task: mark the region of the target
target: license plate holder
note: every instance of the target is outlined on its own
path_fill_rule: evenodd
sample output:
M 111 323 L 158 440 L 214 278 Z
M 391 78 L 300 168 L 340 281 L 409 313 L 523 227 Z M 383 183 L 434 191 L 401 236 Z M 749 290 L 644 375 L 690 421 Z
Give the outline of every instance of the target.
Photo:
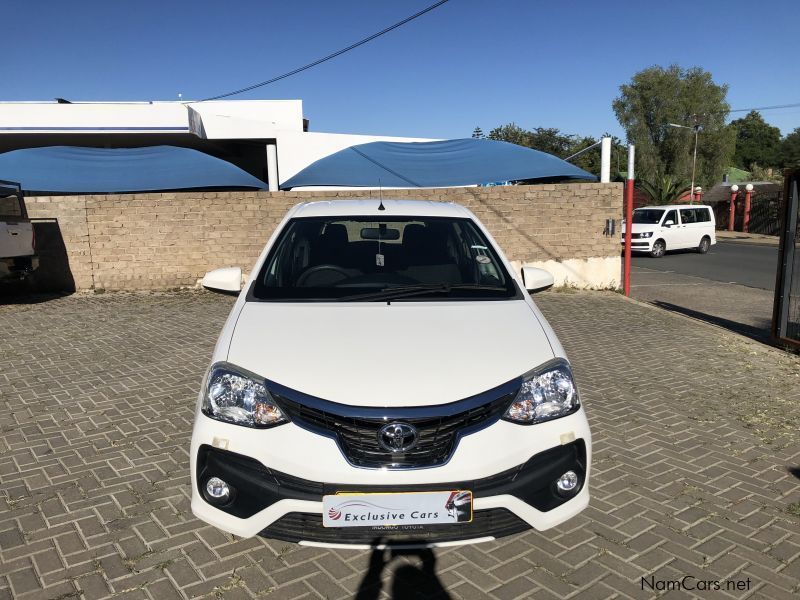
M 473 518 L 473 496 L 470 490 L 446 490 L 439 491 L 380 493 L 342 492 L 323 496 L 323 526 L 333 528 L 360 527 L 392 527 L 457 524 L 471 522 Z

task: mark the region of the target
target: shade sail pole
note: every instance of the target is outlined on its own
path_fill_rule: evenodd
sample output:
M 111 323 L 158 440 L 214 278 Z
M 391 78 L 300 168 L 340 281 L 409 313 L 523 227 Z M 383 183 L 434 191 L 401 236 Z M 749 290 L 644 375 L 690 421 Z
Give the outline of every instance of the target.
M 611 154 L 611 137 L 603 137 L 601 141 L 601 164 L 600 183 L 610 183 Z

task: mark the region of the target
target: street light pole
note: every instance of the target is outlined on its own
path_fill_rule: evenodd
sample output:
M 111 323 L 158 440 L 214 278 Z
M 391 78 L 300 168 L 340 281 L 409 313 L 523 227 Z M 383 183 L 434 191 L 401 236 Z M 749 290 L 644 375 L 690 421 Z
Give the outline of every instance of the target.
M 694 130 L 695 135 L 695 139 L 693 156 L 692 171 L 690 193 L 690 203 L 692 203 L 694 198 L 694 194 L 696 171 L 696 164 L 698 141 L 699 127 L 700 129 L 699 123 L 697 123 L 697 115 L 694 115 L 695 123 L 693 127 L 672 123 L 668 123 L 668 126 L 677 128 Z
M 695 140 L 693 157 L 692 174 L 691 188 L 692 192 L 692 202 L 693 204 L 694 195 L 693 197 L 695 183 L 696 165 L 697 151 L 699 127 L 696 123 L 694 127 L 695 135 Z

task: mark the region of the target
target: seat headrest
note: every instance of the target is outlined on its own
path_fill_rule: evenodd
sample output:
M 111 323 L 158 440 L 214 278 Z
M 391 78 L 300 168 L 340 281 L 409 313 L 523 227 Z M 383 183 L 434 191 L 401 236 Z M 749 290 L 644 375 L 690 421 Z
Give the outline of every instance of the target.
M 403 233 L 403 245 L 414 246 L 424 244 L 429 238 L 427 228 L 423 225 L 413 223 L 405 226 Z
M 335 223 L 331 224 L 327 224 L 322 237 L 326 244 L 330 246 L 345 246 L 348 242 L 348 235 L 346 226 L 340 223 Z

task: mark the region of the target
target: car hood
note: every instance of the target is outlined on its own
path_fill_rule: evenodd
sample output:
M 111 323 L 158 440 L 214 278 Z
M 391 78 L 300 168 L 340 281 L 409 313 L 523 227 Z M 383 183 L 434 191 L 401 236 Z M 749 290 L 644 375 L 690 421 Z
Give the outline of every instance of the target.
M 523 300 L 508 301 L 418 302 L 302 303 L 246 302 L 237 320 L 228 353 L 228 361 L 280 384 L 319 398 L 355 406 L 418 406 L 448 403 L 481 393 L 511 380 L 554 357 L 554 353 L 544 329 L 531 307 Z

